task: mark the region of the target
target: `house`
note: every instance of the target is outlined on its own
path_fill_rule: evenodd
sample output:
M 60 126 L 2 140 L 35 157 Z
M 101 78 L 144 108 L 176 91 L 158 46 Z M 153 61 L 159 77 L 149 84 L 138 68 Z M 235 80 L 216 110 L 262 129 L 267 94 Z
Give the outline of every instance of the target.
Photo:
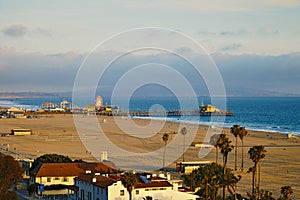
M 83 174 L 76 178 L 75 179 L 75 184 L 78 188 L 78 192 L 77 196 L 79 200 L 122 200 L 129 199 L 129 194 L 126 188 L 122 184 L 121 177 L 106 176 L 99 174 Z M 132 193 L 133 200 L 143 200 L 144 197 L 149 196 L 157 200 L 169 200 L 173 199 L 188 200 L 195 200 L 199 198 L 199 196 L 190 193 L 182 192 L 178 190 L 178 185 L 172 183 L 166 179 L 158 181 L 156 178 L 156 181 L 146 180 L 148 181 L 143 182 L 141 177 L 138 177 L 139 182 L 135 184 L 134 189 Z
M 177 171 L 184 174 L 188 174 L 192 172 L 193 170 L 197 169 L 201 166 L 206 165 L 208 165 L 212 163 L 212 161 L 186 161 L 184 162 L 177 162 L 176 165 L 176 171 Z
M 19 108 L 12 107 L 7 110 L 7 114 L 9 117 L 16 118 L 26 118 L 25 113 L 25 111 L 24 110 Z
M 21 136 L 30 135 L 32 134 L 32 130 L 30 129 L 12 129 L 11 131 L 11 135 Z
M 30 174 L 30 180 L 31 184 L 35 184 L 44 185 L 45 191 L 42 193 L 46 195 L 48 194 L 50 195 L 57 194 L 67 194 L 74 193 L 77 189 L 73 187 L 74 185 L 74 179 L 81 174 L 86 173 L 108 173 L 117 172 L 118 170 L 102 163 L 98 162 L 99 163 L 42 163 L 37 166 Z

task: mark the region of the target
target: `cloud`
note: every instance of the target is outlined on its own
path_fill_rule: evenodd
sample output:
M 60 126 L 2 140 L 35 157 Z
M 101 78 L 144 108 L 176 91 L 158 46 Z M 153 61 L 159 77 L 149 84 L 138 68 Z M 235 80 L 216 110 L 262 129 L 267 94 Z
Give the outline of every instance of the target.
M 258 34 L 266 36 L 271 36 L 278 35 L 280 33 L 279 30 L 265 27 L 260 27 L 259 29 L 258 27 L 257 34 Z
M 3 35 L 14 37 L 20 37 L 26 34 L 28 31 L 27 27 L 26 27 L 23 25 L 12 25 L 2 31 L 5 34 Z
M 45 36 L 49 37 L 53 35 L 52 31 L 42 28 L 38 27 L 39 28 L 36 28 L 33 32 L 39 35 Z
M 183 47 L 175 49 L 175 52 L 181 54 L 191 53 L 192 51 L 192 49 L 188 47 Z
M 229 51 L 236 50 L 242 47 L 243 45 L 239 43 L 232 43 L 234 44 L 227 45 L 221 48 L 222 51 Z
M 230 30 L 225 30 L 217 32 L 211 32 L 206 30 L 202 30 L 197 33 L 200 35 L 204 35 L 221 36 L 241 36 L 249 34 L 250 32 L 244 29 L 239 29 L 241 30 L 234 30 L 236 31 Z

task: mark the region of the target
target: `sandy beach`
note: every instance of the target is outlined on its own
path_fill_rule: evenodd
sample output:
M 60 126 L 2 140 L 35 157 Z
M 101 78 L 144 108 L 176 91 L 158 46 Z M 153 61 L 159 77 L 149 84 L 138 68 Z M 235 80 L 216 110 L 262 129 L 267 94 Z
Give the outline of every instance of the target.
M 84 146 L 77 132 L 72 115 L 41 115 L 40 118 L 24 119 L 0 119 L 0 133 L 7 133 L 16 128 L 27 128 L 32 129 L 34 135 L 28 136 L 9 136 L 0 138 L 1 151 L 5 151 L 6 147 L 16 157 L 22 158 L 39 156 L 48 153 L 54 153 L 66 155 L 73 159 L 82 159 L 88 161 L 96 161 L 89 150 Z M 247 192 L 251 192 L 251 174 L 246 173 L 248 168 L 254 165 L 249 158 L 248 152 L 249 148 L 255 145 L 264 145 L 267 151 L 266 156 L 261 163 L 261 181 L 260 188 L 271 191 L 277 199 L 279 195 L 281 186 L 287 185 L 291 185 L 294 190 L 293 197 L 300 197 L 300 158 L 299 154 L 300 142 L 300 138 L 298 137 L 288 139 L 285 134 L 277 133 L 253 131 L 248 130 L 248 135 L 244 139 L 244 172 L 238 171 L 234 172 L 243 176 L 238 185 L 237 191 L 243 195 Z M 97 118 L 103 132 L 110 135 L 110 141 L 120 147 L 132 152 L 137 152 L 146 153 L 163 147 L 162 137 L 163 133 L 169 133 L 172 139 L 178 131 L 180 126 L 186 126 L 188 130 L 197 130 L 197 136 L 191 140 L 196 143 L 202 143 L 207 132 L 208 127 L 203 125 L 183 124 L 172 122 L 164 122 L 142 119 L 134 119 L 133 123 L 138 126 L 132 126 L 132 121 L 127 118 L 117 118 L 119 125 L 117 125 L 114 117 L 101 116 Z M 127 134 L 119 128 L 120 125 L 129 132 L 135 133 L 140 133 L 142 128 L 151 130 L 154 126 L 159 130 L 149 137 L 139 138 Z M 185 154 L 185 161 L 199 160 L 199 147 L 190 146 Z M 213 148 L 202 160 L 208 160 L 215 161 L 215 149 Z M 228 167 L 234 168 L 234 152 L 229 153 Z M 235 143 L 235 139 L 230 133 L 229 129 L 224 129 L 232 141 L 233 146 Z M 90 116 L 80 116 L 85 124 L 90 121 Z M 241 148 L 238 148 L 238 166 L 240 166 Z M 95 130 L 91 130 L 87 129 L 87 136 Z M 219 162 L 221 163 L 221 155 L 219 155 Z M 168 167 L 175 167 L 174 163 Z M 241 143 L 238 139 L 238 144 L 240 147 Z M 182 147 L 177 150 L 182 152 Z M 180 156 L 177 161 L 182 161 Z M 149 164 L 145 161 L 145 165 Z

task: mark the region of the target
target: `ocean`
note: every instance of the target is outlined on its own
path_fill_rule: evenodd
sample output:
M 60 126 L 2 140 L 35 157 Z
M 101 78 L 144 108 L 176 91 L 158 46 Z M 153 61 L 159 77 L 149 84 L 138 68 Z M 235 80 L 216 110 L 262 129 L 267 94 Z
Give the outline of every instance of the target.
M 238 124 L 245 127 L 250 130 L 269 131 L 273 132 L 290 133 L 300 135 L 300 97 L 227 97 L 227 109 L 233 112 L 233 116 L 226 116 L 224 123 L 224 127 L 230 127 L 235 124 Z M 117 101 L 121 110 L 125 110 L 146 111 L 164 108 L 166 111 L 181 109 L 177 99 L 173 97 L 135 97 L 129 100 L 129 106 L 126 105 L 124 100 Z M 21 98 L 17 99 L 0 99 L 0 106 L 13 107 L 11 106 L 35 110 L 41 107 L 43 102 L 50 102 L 59 103 L 63 99 L 55 98 Z M 213 124 L 218 125 L 223 119 L 223 117 L 214 117 L 213 120 L 209 117 L 188 116 L 186 117 L 168 117 L 167 120 L 172 121 L 178 121 L 183 120 L 190 123 L 209 124 Z M 209 98 L 202 97 L 198 99 L 200 105 L 202 101 L 205 103 L 211 103 Z M 83 98 L 77 105 L 82 107 L 84 105 L 93 102 L 85 102 Z M 198 109 L 192 104 L 187 104 L 191 106 L 185 109 L 192 110 Z M 110 100 L 105 98 L 104 97 L 104 102 L 109 104 Z M 70 101 L 71 99 L 65 98 Z

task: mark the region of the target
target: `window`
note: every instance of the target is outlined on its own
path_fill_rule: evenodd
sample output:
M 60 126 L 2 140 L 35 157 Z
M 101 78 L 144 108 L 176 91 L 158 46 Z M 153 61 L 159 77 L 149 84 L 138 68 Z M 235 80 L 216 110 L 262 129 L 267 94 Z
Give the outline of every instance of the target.
M 139 195 L 139 190 L 136 190 L 136 195 Z
M 91 192 L 88 192 L 88 200 L 92 200 L 92 196 Z
M 84 199 L 84 191 L 85 190 L 81 189 L 81 194 L 80 192 L 81 196 L 81 199 Z
M 54 180 L 59 180 L 59 177 L 55 177 Z
M 48 177 L 47 180 L 47 182 L 51 182 L 51 178 Z
M 64 177 L 63 180 L 63 182 L 68 182 L 68 178 L 66 177 Z
M 124 196 L 124 190 L 120 190 L 120 196 Z

